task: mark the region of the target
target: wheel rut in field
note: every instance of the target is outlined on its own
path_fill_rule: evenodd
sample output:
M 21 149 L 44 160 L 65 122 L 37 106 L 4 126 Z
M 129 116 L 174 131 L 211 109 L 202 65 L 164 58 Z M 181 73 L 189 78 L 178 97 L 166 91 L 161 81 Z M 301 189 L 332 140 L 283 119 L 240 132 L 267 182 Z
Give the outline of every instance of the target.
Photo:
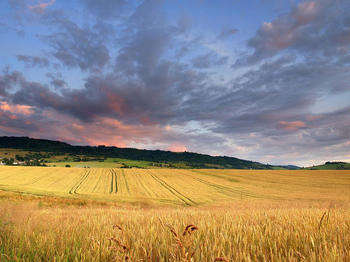
M 205 171 L 195 170 L 191 170 L 192 173 L 197 173 L 203 175 L 212 177 L 217 178 L 218 178 L 228 181 L 232 183 L 240 183 L 240 180 L 230 177 L 226 177 L 228 176 L 223 174 L 218 174 L 206 173 Z
M 152 197 L 154 194 L 157 198 L 157 196 L 156 192 L 153 191 L 153 192 L 146 187 L 144 181 L 144 179 L 147 174 L 148 173 L 141 175 L 136 176 L 138 177 L 137 178 L 139 182 L 139 183 L 146 193 L 149 197 Z M 143 178 L 143 179 L 141 178 L 142 176 Z
M 78 194 L 77 191 L 85 181 L 86 181 L 90 174 L 90 171 L 85 171 L 83 175 L 81 177 L 79 181 L 69 190 L 69 194 Z
M 92 193 L 95 193 L 98 186 L 101 182 L 102 180 L 102 176 L 103 178 L 104 174 L 100 174 L 99 177 L 99 178 L 94 187 L 92 191 Z
M 115 193 L 119 192 L 118 191 L 117 175 L 115 170 L 114 169 L 110 169 L 111 178 L 110 193 L 110 194 Z
M 271 199 L 279 199 L 281 198 L 271 197 L 273 196 L 260 195 L 249 192 L 245 190 L 239 189 L 235 189 L 231 187 L 226 186 L 210 182 L 206 180 L 193 176 L 192 175 L 193 178 L 202 183 L 214 188 L 219 192 L 225 195 L 230 196 L 232 197 L 232 193 L 238 196 L 249 198 L 258 198 L 262 199 L 266 198 Z M 190 171 L 194 174 L 197 174 L 215 177 L 220 178 L 228 180 L 217 175 L 212 175 L 200 172 L 192 171 Z
M 257 197 L 253 195 L 242 191 L 233 189 L 229 187 L 228 187 L 213 183 L 207 181 L 199 178 L 193 178 L 200 182 L 208 186 L 212 187 L 216 189 L 221 193 L 225 195 L 233 197 L 232 196 L 232 194 L 234 194 L 238 196 L 251 197 Z
M 129 195 L 130 195 L 130 189 L 126 178 L 124 170 L 121 170 L 125 185 L 126 188 Z
M 64 181 L 65 179 L 65 177 L 63 176 L 61 177 L 60 177 L 56 180 L 55 180 L 51 183 L 47 186 L 50 187 L 56 184 L 61 181 Z
M 151 173 L 149 173 L 153 178 L 154 179 L 165 188 L 175 196 L 183 202 L 186 203 L 184 204 L 190 206 L 194 205 L 197 205 L 197 203 L 188 197 L 181 193 L 169 184 L 162 179 Z

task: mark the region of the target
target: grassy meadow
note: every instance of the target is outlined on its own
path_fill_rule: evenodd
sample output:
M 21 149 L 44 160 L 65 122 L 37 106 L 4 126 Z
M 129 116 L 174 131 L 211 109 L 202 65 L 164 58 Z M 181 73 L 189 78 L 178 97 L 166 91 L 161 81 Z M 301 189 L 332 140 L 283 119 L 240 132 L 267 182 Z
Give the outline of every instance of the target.
M 0 167 L 0 261 L 350 261 L 350 171 L 300 170 L 296 171 L 282 170 L 203 170 L 88 168 Z

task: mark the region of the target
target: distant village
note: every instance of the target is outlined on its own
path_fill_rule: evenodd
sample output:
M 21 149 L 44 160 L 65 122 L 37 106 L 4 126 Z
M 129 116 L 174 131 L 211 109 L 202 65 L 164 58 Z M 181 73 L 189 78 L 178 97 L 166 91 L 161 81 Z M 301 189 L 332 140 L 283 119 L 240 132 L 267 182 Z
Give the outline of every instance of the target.
M 36 154 L 28 154 L 24 156 L 16 155 L 14 156 L 16 157 L 0 157 L 0 165 L 13 166 L 47 166 L 46 163 L 47 162 L 46 160 L 42 158 L 42 155 L 38 153 L 34 153 Z

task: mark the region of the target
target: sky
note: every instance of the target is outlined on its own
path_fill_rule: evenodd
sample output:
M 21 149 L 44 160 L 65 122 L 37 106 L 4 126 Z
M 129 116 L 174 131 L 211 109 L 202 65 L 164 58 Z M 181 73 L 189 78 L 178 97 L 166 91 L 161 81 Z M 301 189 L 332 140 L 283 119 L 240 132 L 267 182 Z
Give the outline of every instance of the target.
M 272 164 L 294 164 L 302 166 L 316 165 L 328 161 L 350 161 L 350 1 L 346 0 L 241 0 L 234 1 L 188 0 L 169 1 L 163 0 L 138 1 L 114 0 L 1 0 L 0 5 L 0 135 L 25 136 L 63 141 L 76 145 L 102 145 L 196 152 L 214 155 L 225 155 Z

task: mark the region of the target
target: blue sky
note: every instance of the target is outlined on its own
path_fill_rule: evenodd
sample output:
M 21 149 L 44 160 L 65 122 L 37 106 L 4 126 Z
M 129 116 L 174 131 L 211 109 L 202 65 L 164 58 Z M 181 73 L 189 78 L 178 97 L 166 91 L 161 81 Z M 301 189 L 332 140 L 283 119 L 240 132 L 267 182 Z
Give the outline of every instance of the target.
M 169 1 L 79 0 L 75 1 L 53 0 L 4 0 L 0 4 L 0 134 L 62 140 L 74 144 L 102 144 L 130 147 L 200 152 L 216 155 L 226 155 L 275 164 L 288 164 L 309 165 L 331 160 L 350 161 L 350 67 L 350 23 L 349 4 L 346 0 L 264 1 Z

